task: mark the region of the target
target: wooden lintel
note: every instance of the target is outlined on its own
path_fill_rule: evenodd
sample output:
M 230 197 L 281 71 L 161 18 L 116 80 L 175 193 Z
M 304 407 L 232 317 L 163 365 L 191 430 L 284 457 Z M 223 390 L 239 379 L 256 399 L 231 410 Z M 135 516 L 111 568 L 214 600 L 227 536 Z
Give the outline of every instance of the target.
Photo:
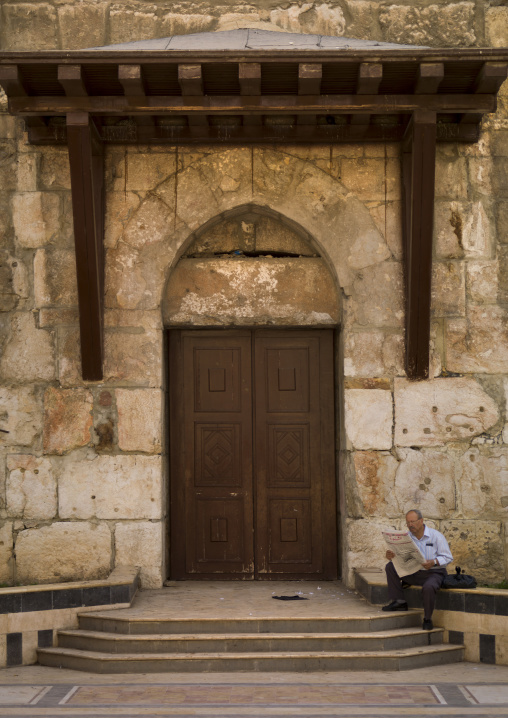
M 382 79 L 383 73 L 383 67 L 381 63 L 361 63 L 358 72 L 356 91 L 358 95 L 367 95 L 376 94 Z
M 414 90 L 415 94 L 432 94 L 436 92 L 444 78 L 444 63 L 421 63 L 418 68 L 417 78 Z
M 178 67 L 178 79 L 183 96 L 188 97 L 203 96 L 203 87 L 202 70 L 201 65 L 190 65 L 180 64 Z
M 497 93 L 504 81 L 506 80 L 508 72 L 508 63 L 485 62 L 475 81 L 474 90 L 475 93 L 480 94 Z
M 298 82 L 298 95 L 320 95 L 321 90 L 322 72 L 322 65 L 318 63 L 299 63 Z
M 406 372 L 409 379 L 424 379 L 429 377 L 430 326 L 432 251 L 435 174 L 436 140 L 437 136 L 436 117 L 433 112 L 418 112 L 413 115 L 408 127 L 403 145 L 402 166 L 402 213 L 405 279 L 405 292 Z
M 261 93 L 261 63 L 247 62 L 249 63 L 239 63 L 239 82 L 241 95 L 246 96 L 259 96 Z
M 323 123 L 313 115 L 297 115 L 296 126 L 285 128 L 284 133 L 276 132 L 263 125 L 263 117 L 259 115 L 243 115 L 239 126 L 221 128 L 219 124 L 201 126 L 200 141 L 204 143 L 224 143 L 226 138 L 228 143 L 257 142 L 279 143 L 300 141 L 300 127 L 313 127 L 313 133 L 305 135 L 310 143 L 363 141 L 376 142 L 397 142 L 403 138 L 405 127 L 401 124 L 386 126 L 371 123 L 362 125 Z M 141 124 L 137 121 L 124 125 L 105 125 L 100 128 L 102 141 L 106 144 L 176 144 L 196 143 L 198 134 L 195 129 L 190 134 L 188 125 L 184 123 L 179 127 L 156 124 L 151 116 L 139 117 L 139 121 L 145 119 L 150 123 Z M 475 143 L 479 138 L 479 125 L 464 123 L 437 123 L 437 141 Z M 65 125 L 47 126 L 29 128 L 29 140 L 31 144 L 44 146 L 63 144 L 67 144 L 67 133 Z
M 69 112 L 82 111 L 95 115 L 178 114 L 202 113 L 209 114 L 276 114 L 281 113 L 340 114 L 360 113 L 375 114 L 411 114 L 419 109 L 445 113 L 489 113 L 494 111 L 496 106 L 496 96 L 488 94 L 447 94 L 411 95 L 336 95 L 302 96 L 294 95 L 228 96 L 151 96 L 144 99 L 130 98 L 123 96 L 104 96 L 76 98 L 56 97 L 12 97 L 10 101 L 10 111 L 17 115 L 64 115 Z
M 124 90 L 125 95 L 128 97 L 137 97 L 141 98 L 145 97 L 145 89 L 143 81 L 142 70 L 141 65 L 119 65 L 118 70 L 118 78 Z
M 82 370 L 83 380 L 98 381 L 103 378 L 103 312 L 104 278 L 103 236 L 104 228 L 104 173 L 102 144 L 97 136 L 95 126 L 87 113 L 68 113 L 67 118 L 67 136 L 70 166 L 77 276 L 78 300 L 79 305 Z
M 70 97 L 84 97 L 89 96 L 83 78 L 83 71 L 81 65 L 59 65 L 57 72 L 58 81 L 64 89 L 67 96 Z

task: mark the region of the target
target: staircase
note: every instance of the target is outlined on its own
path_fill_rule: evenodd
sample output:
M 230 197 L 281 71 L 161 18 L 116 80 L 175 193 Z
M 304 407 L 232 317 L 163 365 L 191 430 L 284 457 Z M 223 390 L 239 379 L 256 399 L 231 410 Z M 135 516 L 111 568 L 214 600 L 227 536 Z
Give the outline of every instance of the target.
M 198 618 L 182 619 L 112 616 L 104 611 L 80 614 L 78 629 L 58 631 L 58 647 L 38 649 L 38 658 L 41 665 L 102 673 L 274 671 L 403 670 L 449 663 L 463 660 L 463 646 L 443 644 L 443 629 L 421 630 L 421 611 L 371 616 L 323 618 Z

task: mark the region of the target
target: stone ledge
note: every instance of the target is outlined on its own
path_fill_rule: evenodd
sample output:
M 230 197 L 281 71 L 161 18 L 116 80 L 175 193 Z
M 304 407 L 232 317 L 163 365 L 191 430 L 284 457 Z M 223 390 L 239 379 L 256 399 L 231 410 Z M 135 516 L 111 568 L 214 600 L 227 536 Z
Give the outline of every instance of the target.
M 433 620 L 435 625 L 445 629 L 445 642 L 456 643 L 465 645 L 465 660 L 500 665 L 508 665 L 508 591 L 484 588 L 474 589 L 440 589 L 436 598 L 436 604 Z M 385 604 L 389 601 L 384 571 L 380 569 L 355 569 L 355 589 L 372 604 Z M 410 608 L 422 608 L 421 587 L 410 587 L 404 591 Z
M 115 604 L 130 604 L 137 590 L 139 581 L 139 570 L 135 567 L 118 567 L 105 580 L 84 581 L 4 588 L 0 588 L 0 614 L 17 613 L 98 606 L 109 606 Z

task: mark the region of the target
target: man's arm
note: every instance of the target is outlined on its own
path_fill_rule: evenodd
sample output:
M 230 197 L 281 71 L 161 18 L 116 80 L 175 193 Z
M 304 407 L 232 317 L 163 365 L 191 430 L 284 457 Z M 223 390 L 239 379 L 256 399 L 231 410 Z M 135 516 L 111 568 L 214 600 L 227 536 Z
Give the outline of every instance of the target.
M 453 559 L 448 543 L 446 539 L 441 533 L 436 531 L 436 560 L 438 565 L 442 567 L 450 563 Z

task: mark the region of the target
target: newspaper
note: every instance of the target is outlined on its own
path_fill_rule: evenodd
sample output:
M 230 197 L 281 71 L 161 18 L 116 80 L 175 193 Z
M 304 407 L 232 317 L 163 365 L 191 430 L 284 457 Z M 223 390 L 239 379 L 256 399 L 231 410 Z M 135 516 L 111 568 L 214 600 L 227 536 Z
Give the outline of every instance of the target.
M 389 548 L 395 555 L 392 561 L 399 577 L 407 576 L 423 568 L 422 564 L 426 559 L 413 541 L 408 531 L 398 531 L 386 529 L 381 532 Z

